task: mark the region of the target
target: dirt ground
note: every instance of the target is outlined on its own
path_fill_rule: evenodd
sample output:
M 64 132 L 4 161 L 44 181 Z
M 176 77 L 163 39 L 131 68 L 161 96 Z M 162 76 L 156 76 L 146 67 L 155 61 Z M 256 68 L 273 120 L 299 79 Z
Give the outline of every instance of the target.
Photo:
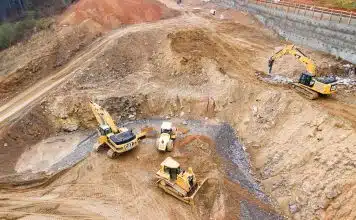
M 139 0 L 129 1 L 107 0 L 103 1 L 87 0 L 81 0 L 70 7 L 60 18 L 60 24 L 65 25 L 69 25 L 80 24 L 87 21 L 91 26 L 101 27 L 110 30 L 118 27 L 124 24 L 130 24 L 154 21 L 166 18 L 175 17 L 179 12 L 168 8 L 158 1 L 152 0 Z
M 20 158 L 26 158 L 25 154 L 39 142 L 47 138 L 72 132 L 91 131 L 96 127 L 96 123 L 87 103 L 92 99 L 107 109 L 117 121 L 151 118 L 210 119 L 220 122 L 227 122 L 233 127 L 249 158 L 252 174 L 264 193 L 270 196 L 273 208 L 257 199 L 244 188 L 233 182 L 227 173 L 218 173 L 219 180 L 211 180 L 201 192 L 197 207 L 189 208 L 155 188 L 149 169 L 154 173 L 165 156 L 157 153 L 152 144 L 144 143 L 136 150 L 124 155 L 119 160 L 110 160 L 103 154 L 93 154 L 54 180 L 49 185 L 25 190 L 21 188 L 2 190 L 1 209 L 2 217 L 13 218 L 50 217 L 91 219 L 116 218 L 201 219 L 245 218 L 243 213 L 248 213 L 252 205 L 268 212 L 276 212 L 294 219 L 353 219 L 356 215 L 354 208 L 356 183 L 355 175 L 356 117 L 355 90 L 353 86 L 340 87 L 338 94 L 313 101 L 305 99 L 286 86 L 269 84 L 257 79 L 255 71 L 267 71 L 267 59 L 279 48 L 288 43 L 282 41 L 273 33 L 263 27 L 251 16 L 243 12 L 221 9 L 213 16 L 209 14 L 209 8 L 193 9 L 187 6 L 178 6 L 167 0 L 162 3 L 182 12 L 175 17 L 148 23 L 130 25 L 105 33 L 95 25 L 87 30 L 100 30 L 101 38 L 89 40 L 84 49 L 67 58 L 60 68 L 51 68 L 46 74 L 57 77 L 48 79 L 44 74 L 24 85 L 16 83 L 4 92 L 4 97 L 19 97 L 14 99 L 1 99 L 6 105 L 0 108 L 1 130 L 0 148 L 1 176 L 17 174 Z M 206 155 L 206 142 L 198 140 L 187 144 L 182 144 L 188 153 L 182 158 L 180 148 L 171 154 L 185 167 L 192 164 L 198 174 L 204 176 L 204 169 L 219 170 L 225 163 L 218 160 L 212 151 Z M 32 53 L 31 47 L 49 50 L 51 44 L 42 48 L 37 44 L 32 46 L 28 43 L 3 51 L 0 69 L 3 79 L 13 82 L 8 76 L 13 72 L 11 62 L 17 65 L 24 59 L 33 62 L 37 56 L 20 56 L 22 49 L 26 55 Z M 344 62 L 322 53 L 302 48 L 304 52 L 313 57 L 323 73 L 349 77 L 343 70 Z M 274 72 L 293 78 L 304 69 L 290 58 L 286 57 L 275 65 Z M 42 60 L 40 65 L 48 67 L 52 60 Z M 37 88 L 22 94 L 23 88 Z M 38 53 L 39 59 L 46 57 L 46 53 Z M 61 30 L 68 30 L 74 27 L 69 25 Z M 46 83 L 36 84 L 37 79 Z M 68 40 L 75 46 L 76 41 Z

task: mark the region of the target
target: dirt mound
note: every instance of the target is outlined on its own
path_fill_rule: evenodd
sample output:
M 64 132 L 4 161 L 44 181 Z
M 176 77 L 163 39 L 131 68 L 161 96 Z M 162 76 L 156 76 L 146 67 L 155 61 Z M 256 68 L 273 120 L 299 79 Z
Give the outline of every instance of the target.
M 180 64 L 177 68 L 176 76 L 184 75 L 188 75 L 190 84 L 195 85 L 201 85 L 207 81 L 207 70 L 203 71 L 206 67 L 208 62 L 215 62 L 219 71 L 223 74 L 236 69 L 243 70 L 250 67 L 250 63 L 248 57 L 252 56 L 253 52 L 238 46 L 234 46 L 221 39 L 221 38 L 208 30 L 200 29 L 190 29 L 186 30 L 181 30 L 167 35 L 170 40 L 170 46 L 172 51 L 178 55 Z M 243 56 L 240 54 L 246 54 Z
M 1 169 L 0 176 L 5 175 L 14 174 L 14 170 L 16 162 L 25 149 L 41 140 L 54 134 L 55 130 L 54 126 L 51 122 L 47 116 L 43 111 L 43 106 L 37 106 L 16 123 L 9 127 L 5 127 L 0 130 L 0 163 Z
M 123 24 L 130 24 L 153 21 L 159 20 L 163 18 L 172 17 L 178 13 L 169 9 L 157 1 L 153 0 L 104 0 L 100 1 L 94 0 L 81 0 L 70 7 L 64 14 L 60 22 L 62 24 L 79 24 L 87 20 L 91 20 L 96 23 L 102 25 L 103 27 L 111 29 L 116 28 Z
M 26 89 L 30 86 L 44 78 L 49 76 L 60 69 L 66 64 L 76 55 L 89 44 L 96 39 L 99 35 L 98 33 L 94 33 L 86 27 L 70 27 L 62 29 L 58 28 L 41 32 L 32 37 L 30 41 L 16 45 L 10 49 L 0 52 L 0 63 L 5 65 L 0 66 L 0 102 L 1 104 L 11 99 L 18 93 Z M 13 57 L 18 57 L 18 59 L 13 59 Z

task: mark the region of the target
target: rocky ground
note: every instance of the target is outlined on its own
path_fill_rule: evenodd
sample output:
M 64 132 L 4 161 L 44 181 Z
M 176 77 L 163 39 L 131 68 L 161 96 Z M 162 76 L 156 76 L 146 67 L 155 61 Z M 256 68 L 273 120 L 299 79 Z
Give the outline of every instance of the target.
M 268 57 L 286 43 L 260 25 L 248 14 L 219 9 L 216 16 L 211 16 L 208 9 L 194 9 L 183 8 L 181 16 L 146 24 L 138 24 L 121 28 L 103 35 L 64 64 L 64 71 L 69 77 L 62 83 L 32 103 L 24 114 L 2 126 L 0 143 L 1 175 L 14 175 L 19 168 L 19 158 L 26 158 L 26 152 L 35 144 L 44 139 L 69 132 L 93 131 L 96 123 L 88 105 L 88 100 L 94 100 L 104 107 L 119 121 L 152 118 L 209 119 L 230 124 L 248 154 L 252 174 L 264 193 L 270 196 L 274 208 L 281 214 L 297 219 L 323 218 L 338 219 L 351 219 L 355 217 L 354 205 L 355 173 L 356 115 L 355 90 L 353 85 L 341 87 L 337 94 L 330 97 L 323 97 L 315 101 L 304 99 L 287 86 L 275 85 L 258 80 L 255 71 L 266 71 Z M 6 202 L 9 197 L 17 197 L 10 203 L 22 206 L 15 215 L 22 217 L 27 213 L 42 216 L 46 213 L 52 216 L 107 218 L 124 214 L 128 218 L 136 217 L 169 218 L 221 218 L 235 217 L 244 218 L 245 213 L 254 213 L 249 201 L 268 212 L 274 212 L 266 205 L 251 197 L 245 189 L 232 182 L 234 176 L 228 169 L 223 171 L 217 184 L 213 181 L 204 189 L 197 208 L 186 212 L 186 207 L 167 196 L 164 201 L 176 208 L 161 204 L 162 194 L 153 185 L 148 171 L 142 172 L 143 166 L 153 171 L 164 156 L 156 153 L 151 145 L 146 143 L 137 151 L 131 152 L 117 161 L 112 161 L 100 154 L 93 154 L 47 186 L 31 190 L 4 190 L 3 211 L 7 215 L 15 209 Z M 311 55 L 321 67 L 323 73 L 331 73 L 344 77 L 351 77 L 352 71 L 345 71 L 344 63 L 324 54 L 303 49 Z M 234 158 L 225 157 L 226 163 L 204 155 L 207 147 L 198 140 L 194 147 L 187 145 L 189 155 L 199 154 L 196 171 L 205 162 L 218 170 L 228 165 Z M 292 78 L 298 75 L 294 70 L 295 61 L 285 58 L 286 65 L 275 64 L 276 73 Z M 189 163 L 188 157 L 181 157 L 177 149 L 177 155 L 173 154 L 182 164 Z M 144 185 L 150 185 L 149 189 L 134 183 L 143 178 Z M 148 212 L 159 206 L 161 211 L 156 213 Z M 94 214 L 93 207 L 94 200 L 99 212 Z M 129 195 L 125 201 L 117 200 L 124 195 Z M 3 68 L 2 74 L 6 74 L 11 67 Z M 235 199 L 240 195 L 244 195 L 245 201 Z M 125 171 L 115 171 L 125 166 Z M 301 67 L 296 66 L 296 70 L 302 71 Z M 11 91 L 8 96 L 16 96 Z M 235 155 L 229 151 L 225 155 Z M 240 167 L 245 165 L 236 163 Z

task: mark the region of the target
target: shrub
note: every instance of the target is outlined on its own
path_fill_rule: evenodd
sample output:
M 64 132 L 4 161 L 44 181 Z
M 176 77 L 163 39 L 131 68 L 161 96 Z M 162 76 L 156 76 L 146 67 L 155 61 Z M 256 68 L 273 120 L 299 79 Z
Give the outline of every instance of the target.
M 5 23 L 0 25 L 0 50 L 4 49 L 8 47 L 12 44 L 12 42 L 14 39 L 16 34 L 15 33 L 14 27 L 9 23 Z

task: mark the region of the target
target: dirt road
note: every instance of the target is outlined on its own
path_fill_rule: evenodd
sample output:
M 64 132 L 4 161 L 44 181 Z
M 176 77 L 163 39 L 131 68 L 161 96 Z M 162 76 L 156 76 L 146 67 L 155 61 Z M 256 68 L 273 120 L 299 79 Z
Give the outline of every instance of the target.
M 39 99 L 52 90 L 67 80 L 79 69 L 83 68 L 88 63 L 95 59 L 107 47 L 115 40 L 131 33 L 143 31 L 162 27 L 166 25 L 171 27 L 176 26 L 204 25 L 204 20 L 200 17 L 192 15 L 184 15 L 179 17 L 166 20 L 158 21 L 154 23 L 145 23 L 128 26 L 128 27 L 115 30 L 101 38 L 97 40 L 89 46 L 87 50 L 83 51 L 61 70 L 56 73 L 50 74 L 50 77 L 46 78 L 35 84 L 28 89 L 24 91 L 8 102 L 0 107 L 0 124 L 2 124 L 6 121 L 16 119 L 22 111 L 32 105 L 30 104 Z

